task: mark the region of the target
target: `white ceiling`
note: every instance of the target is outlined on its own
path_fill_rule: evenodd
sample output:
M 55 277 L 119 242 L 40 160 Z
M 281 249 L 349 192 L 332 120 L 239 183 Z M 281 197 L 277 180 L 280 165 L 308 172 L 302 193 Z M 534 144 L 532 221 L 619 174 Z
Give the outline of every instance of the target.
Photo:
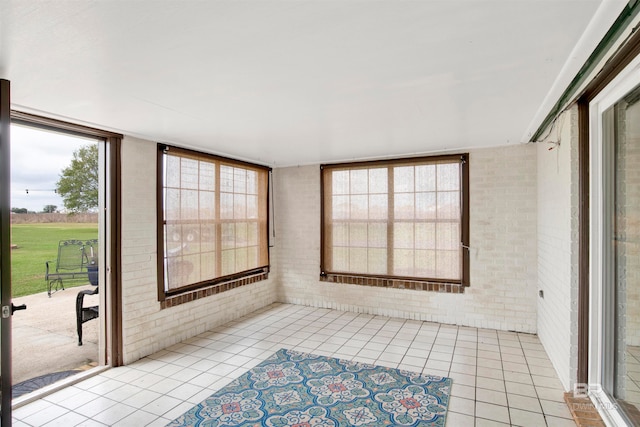
M 568 58 L 587 57 L 597 40 L 572 53 L 593 16 L 605 9 L 615 18 L 625 2 L 592 0 L 461 0 L 223 1 L 119 1 L 115 0 L 67 1 L 0 0 L 0 76 L 12 81 L 12 103 L 15 108 L 133 135 L 278 166 L 433 152 L 445 150 L 520 143 L 527 130 L 539 120 L 536 114 L 558 98 L 548 93 Z

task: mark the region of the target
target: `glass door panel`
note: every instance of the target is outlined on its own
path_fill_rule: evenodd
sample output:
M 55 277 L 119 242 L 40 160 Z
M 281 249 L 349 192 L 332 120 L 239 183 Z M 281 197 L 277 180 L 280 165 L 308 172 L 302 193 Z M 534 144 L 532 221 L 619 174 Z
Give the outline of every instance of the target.
M 605 222 L 605 235 L 610 244 L 604 255 L 604 278 L 605 312 L 609 312 L 609 325 L 603 329 L 604 352 L 603 377 L 602 385 L 605 391 L 614 398 L 618 406 L 634 424 L 640 421 L 640 88 L 636 87 L 603 114 L 604 148 L 603 157 L 610 167 L 609 182 L 603 189 L 603 204 L 611 206 Z

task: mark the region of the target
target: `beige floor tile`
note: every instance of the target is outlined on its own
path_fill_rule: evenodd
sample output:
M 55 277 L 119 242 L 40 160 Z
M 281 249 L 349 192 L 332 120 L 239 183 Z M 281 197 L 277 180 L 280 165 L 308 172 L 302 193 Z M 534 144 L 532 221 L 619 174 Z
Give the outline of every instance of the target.
M 445 427 L 475 427 L 475 418 L 472 416 L 453 412 L 449 412 L 446 417 L 446 422 Z
M 476 418 L 483 418 L 487 420 L 495 421 L 505 423 L 510 423 L 509 414 L 507 407 L 483 402 L 476 402 Z
M 525 427 L 538 427 L 545 426 L 545 420 L 544 416 L 540 413 L 530 412 L 518 409 L 510 409 L 511 424 L 514 426 Z
M 542 413 L 542 409 L 539 401 L 537 398 L 515 394 L 510 394 L 510 392 L 507 396 L 508 404 L 509 408 L 524 410 L 529 412 L 533 412 Z
M 544 414 L 557 417 L 562 418 L 572 419 L 572 416 L 565 402 L 559 402 L 543 400 L 540 401 Z
M 506 393 L 498 391 L 483 389 L 476 387 L 476 400 L 481 402 L 485 402 L 497 405 L 507 406 L 507 402 Z

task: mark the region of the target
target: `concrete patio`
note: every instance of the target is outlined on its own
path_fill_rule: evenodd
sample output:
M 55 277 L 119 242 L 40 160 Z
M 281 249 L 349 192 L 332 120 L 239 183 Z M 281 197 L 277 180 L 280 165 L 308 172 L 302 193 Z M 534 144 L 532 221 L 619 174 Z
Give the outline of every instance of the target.
M 13 385 L 39 376 L 62 371 L 77 369 L 98 360 L 98 320 L 93 320 L 83 324 L 83 346 L 77 346 L 76 318 L 75 307 L 77 294 L 81 290 L 93 289 L 90 284 L 55 292 L 49 299 L 46 292 L 12 299 L 14 305 L 26 304 L 28 309 L 15 312 L 12 321 Z M 98 305 L 99 295 L 85 296 L 84 306 Z

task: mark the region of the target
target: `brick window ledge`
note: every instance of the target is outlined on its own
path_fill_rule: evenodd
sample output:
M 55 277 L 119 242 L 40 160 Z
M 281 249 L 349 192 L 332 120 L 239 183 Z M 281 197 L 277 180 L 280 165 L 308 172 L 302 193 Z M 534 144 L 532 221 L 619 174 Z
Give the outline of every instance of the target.
M 464 292 L 465 286 L 458 283 L 451 283 L 401 279 L 389 278 L 382 278 L 332 273 L 320 274 L 320 281 L 325 282 L 351 284 L 367 286 L 400 289 L 409 289 L 413 290 L 460 294 Z
M 265 272 L 220 283 L 207 287 L 185 292 L 180 294 L 166 297 L 164 301 L 161 301 L 161 309 L 172 307 L 224 292 L 233 289 L 250 284 L 256 283 L 260 281 L 268 279 L 268 272 Z

